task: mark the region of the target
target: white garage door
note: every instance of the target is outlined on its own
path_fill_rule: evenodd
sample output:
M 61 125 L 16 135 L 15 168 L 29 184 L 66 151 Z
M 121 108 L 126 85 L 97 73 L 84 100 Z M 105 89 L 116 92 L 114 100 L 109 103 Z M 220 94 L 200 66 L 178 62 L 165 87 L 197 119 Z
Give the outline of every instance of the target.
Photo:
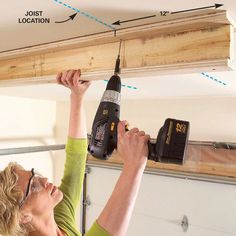
M 127 236 L 207 236 L 236 236 L 236 185 L 230 184 L 225 184 L 171 177 L 149 174 L 144 174 L 143 180 L 130 226 L 128 232 Z M 96 167 L 91 167 L 91 171 L 87 179 L 87 191 L 91 204 L 87 209 L 86 216 L 86 229 L 88 229 L 101 212 L 113 189 L 120 174 L 119 170 Z M 185 233 L 181 225 L 184 215 L 188 220 L 188 228 Z

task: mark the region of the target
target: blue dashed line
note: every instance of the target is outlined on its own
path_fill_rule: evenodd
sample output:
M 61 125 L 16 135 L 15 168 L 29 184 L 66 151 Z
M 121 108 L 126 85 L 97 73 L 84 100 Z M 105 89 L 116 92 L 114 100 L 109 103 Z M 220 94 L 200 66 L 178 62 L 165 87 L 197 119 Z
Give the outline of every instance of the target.
M 53 0 L 56 2 L 64 6 L 74 10 L 75 11 L 84 16 L 96 21 L 97 22 L 107 27 L 108 27 L 113 30 L 116 30 L 116 28 L 104 22 L 89 14 L 85 12 L 80 11 L 80 10 L 69 5 L 58 0 Z
M 137 90 L 138 88 L 133 86 L 122 84 L 120 85 L 123 87 L 125 87 L 131 89 Z M 107 83 L 109 80 L 103 80 Z
M 218 79 L 217 79 L 212 76 L 211 76 L 204 72 L 200 73 L 207 78 L 218 83 L 222 85 L 228 85 L 226 83 Z

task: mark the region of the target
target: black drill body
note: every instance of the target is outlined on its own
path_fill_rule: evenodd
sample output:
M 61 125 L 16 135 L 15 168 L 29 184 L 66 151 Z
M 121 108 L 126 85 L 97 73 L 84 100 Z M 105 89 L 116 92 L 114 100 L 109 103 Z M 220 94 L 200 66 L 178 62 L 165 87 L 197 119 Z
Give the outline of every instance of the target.
M 109 157 L 117 146 L 117 126 L 119 121 L 120 115 L 120 103 L 121 81 L 119 75 L 113 75 L 109 80 L 99 106 L 96 113 L 94 120 L 88 149 L 91 154 L 95 157 L 101 159 L 108 159 Z

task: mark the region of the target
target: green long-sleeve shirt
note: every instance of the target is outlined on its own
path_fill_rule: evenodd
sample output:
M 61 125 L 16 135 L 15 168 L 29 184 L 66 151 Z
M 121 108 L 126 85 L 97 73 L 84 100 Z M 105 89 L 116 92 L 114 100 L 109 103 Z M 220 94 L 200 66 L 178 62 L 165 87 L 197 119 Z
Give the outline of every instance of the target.
M 69 236 L 82 236 L 76 226 L 76 221 L 75 217 L 77 208 L 80 202 L 80 198 L 82 190 L 83 183 L 85 171 L 87 151 L 87 139 L 78 139 L 68 138 L 66 149 L 66 159 L 64 173 L 59 189 L 63 192 L 63 199 L 56 207 L 54 211 L 55 220 L 60 228 Z M 96 222 L 95 222 L 91 228 L 86 234 L 86 236 L 112 236 Z

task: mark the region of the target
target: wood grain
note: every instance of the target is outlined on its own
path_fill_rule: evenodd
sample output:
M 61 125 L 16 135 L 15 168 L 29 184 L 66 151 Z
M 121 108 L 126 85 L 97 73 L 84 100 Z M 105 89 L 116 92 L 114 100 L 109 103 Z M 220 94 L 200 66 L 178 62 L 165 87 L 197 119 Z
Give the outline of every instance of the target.
M 193 145 L 188 145 L 185 162 L 183 165 L 167 164 L 152 161 L 148 161 L 146 168 L 151 169 L 182 172 L 188 173 L 201 174 L 216 176 L 236 178 L 236 150 L 215 149 L 209 146 Z M 123 165 L 123 161 L 115 151 L 109 160 L 103 161 L 96 159 L 90 155 L 88 157 L 88 162 L 91 162 L 99 164 L 104 164 L 108 163 L 112 165 L 118 164 L 119 165 Z
M 232 46 L 231 40 L 232 32 L 230 24 L 227 20 L 225 11 L 207 11 L 207 13 L 197 13 L 200 15 L 185 15 L 176 19 L 174 17 L 152 24 L 124 29 L 117 32 L 117 37 L 115 37 L 109 32 L 99 34 L 91 36 L 87 36 L 76 39 L 33 47 L 4 53 L 0 53 L 0 80 L 7 80 L 22 79 L 42 77 L 48 77 L 56 75 L 59 71 L 74 68 L 81 68 L 83 74 L 111 72 L 114 68 L 114 64 L 118 51 L 120 38 L 123 40 L 121 54 L 121 67 L 124 72 L 124 77 L 127 70 L 133 76 L 139 76 L 139 72 L 152 71 L 152 74 L 169 73 L 173 70 L 180 73 L 193 72 L 205 70 L 230 70 L 228 63 Z

